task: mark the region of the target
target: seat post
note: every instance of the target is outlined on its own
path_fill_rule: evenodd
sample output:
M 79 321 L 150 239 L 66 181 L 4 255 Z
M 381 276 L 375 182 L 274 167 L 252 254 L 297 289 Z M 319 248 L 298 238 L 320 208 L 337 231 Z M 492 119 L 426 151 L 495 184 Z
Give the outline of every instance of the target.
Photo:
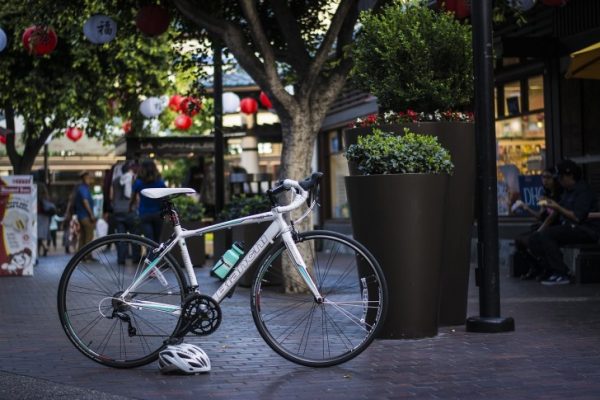
M 170 199 L 167 199 L 162 202 L 161 218 L 167 216 L 173 227 L 181 225 L 174 205 Z

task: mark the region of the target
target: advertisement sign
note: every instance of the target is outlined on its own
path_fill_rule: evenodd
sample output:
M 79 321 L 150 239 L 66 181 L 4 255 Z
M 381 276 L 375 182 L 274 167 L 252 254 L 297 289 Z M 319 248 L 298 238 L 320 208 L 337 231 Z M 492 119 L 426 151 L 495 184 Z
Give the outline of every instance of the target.
M 28 175 L 0 176 L 0 276 L 20 276 L 33 275 L 33 268 L 37 253 L 37 193 L 36 186 L 33 182 L 33 177 Z

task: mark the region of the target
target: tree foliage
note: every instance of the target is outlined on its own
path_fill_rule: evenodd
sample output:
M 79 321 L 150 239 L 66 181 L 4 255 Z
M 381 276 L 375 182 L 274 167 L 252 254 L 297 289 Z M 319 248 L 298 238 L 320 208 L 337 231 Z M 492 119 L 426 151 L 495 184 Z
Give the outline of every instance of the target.
M 9 46 L 0 55 L 0 109 L 4 109 L 9 129 L 14 115 L 22 115 L 25 121 L 25 131 L 21 138 L 25 149 L 21 155 L 17 153 L 13 139 L 8 135 L 7 151 L 16 172 L 28 172 L 39 150 L 50 134 L 61 135 L 68 126 L 81 126 L 88 136 L 104 139 L 108 138 L 107 125 L 111 124 L 115 116 L 133 120 L 133 130 L 142 131 L 142 117 L 138 111 L 141 96 L 161 95 L 165 92 L 172 63 L 172 51 L 168 37 L 147 38 L 136 29 L 133 23 L 136 11 L 134 5 L 126 6 L 116 0 L 89 0 L 78 2 L 77 7 L 65 7 L 59 2 L 47 2 L 43 0 L 32 0 L 20 2 L 3 2 L 0 6 L 0 25 L 9 36 Z M 55 30 L 59 38 L 57 47 L 51 54 L 43 56 L 33 56 L 26 51 L 21 42 L 21 35 L 25 28 L 32 25 L 48 26 Z M 86 18 L 97 13 L 109 15 L 118 23 L 117 39 L 103 45 L 94 45 L 84 37 L 82 28 Z

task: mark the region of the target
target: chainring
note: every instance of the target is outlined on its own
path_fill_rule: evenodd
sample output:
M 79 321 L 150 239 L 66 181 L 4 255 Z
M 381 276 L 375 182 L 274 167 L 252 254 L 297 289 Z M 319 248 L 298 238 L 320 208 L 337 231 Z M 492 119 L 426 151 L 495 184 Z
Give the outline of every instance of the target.
M 180 336 L 183 336 L 189 332 L 201 336 L 212 334 L 220 325 L 222 317 L 220 306 L 212 297 L 198 293 L 194 293 L 185 300 L 182 310 L 181 318 L 183 323 L 180 332 Z

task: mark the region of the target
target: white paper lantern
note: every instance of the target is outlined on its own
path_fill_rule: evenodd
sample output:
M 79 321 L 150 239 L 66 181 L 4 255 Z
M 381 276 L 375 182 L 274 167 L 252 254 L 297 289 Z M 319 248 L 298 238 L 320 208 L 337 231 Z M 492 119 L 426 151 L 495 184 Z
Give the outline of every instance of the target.
M 531 9 L 535 6 L 536 2 L 536 0 L 509 0 L 509 4 L 511 7 L 523 12 L 527 11 Z
M 240 104 L 240 100 L 239 96 L 232 92 L 224 92 L 222 96 L 223 108 L 223 113 L 234 113 L 238 111 L 239 109 Z
M 0 28 L 0 52 L 4 50 L 6 48 L 7 44 L 7 37 L 4 31 Z
M 104 44 L 114 39 L 117 32 L 117 23 L 111 18 L 104 15 L 94 15 L 85 22 L 83 29 L 84 34 L 89 41 L 95 44 Z
M 152 118 L 157 116 L 161 114 L 165 107 L 163 101 L 158 97 L 149 97 L 140 104 L 140 111 L 144 116 L 148 118 Z

